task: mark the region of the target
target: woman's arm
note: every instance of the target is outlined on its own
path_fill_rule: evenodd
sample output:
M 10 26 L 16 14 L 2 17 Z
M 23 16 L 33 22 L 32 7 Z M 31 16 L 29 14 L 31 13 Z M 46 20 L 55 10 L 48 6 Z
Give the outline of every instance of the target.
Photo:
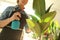
M 0 20 L 0 28 L 2 28 L 9 24 L 12 20 L 12 18 L 8 18 L 4 20 Z
M 20 20 L 20 18 L 19 17 L 21 17 L 21 14 L 19 12 L 14 13 L 11 17 L 3 20 L 0 20 L 0 28 L 2 28 L 8 25 L 11 21 L 13 21 L 13 20 Z M 18 16 L 20 16 L 18 17 Z

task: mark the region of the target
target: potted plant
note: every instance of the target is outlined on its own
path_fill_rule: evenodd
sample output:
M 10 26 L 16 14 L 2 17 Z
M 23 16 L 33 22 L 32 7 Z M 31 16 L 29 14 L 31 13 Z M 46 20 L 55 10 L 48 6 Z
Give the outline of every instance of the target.
M 33 0 L 33 9 L 35 11 L 35 14 L 36 16 L 33 15 L 30 15 L 32 19 L 26 19 L 26 21 L 30 29 L 33 31 L 36 38 L 39 37 L 42 35 L 46 32 L 46 30 L 50 27 L 51 20 L 52 21 L 56 14 L 56 11 L 52 11 L 50 12 L 51 7 L 53 4 L 50 5 L 49 8 L 46 10 L 46 7 L 45 6 L 47 5 L 45 4 L 45 0 Z M 38 16 L 36 17 L 36 16 Z M 37 17 L 38 17 L 38 18 Z

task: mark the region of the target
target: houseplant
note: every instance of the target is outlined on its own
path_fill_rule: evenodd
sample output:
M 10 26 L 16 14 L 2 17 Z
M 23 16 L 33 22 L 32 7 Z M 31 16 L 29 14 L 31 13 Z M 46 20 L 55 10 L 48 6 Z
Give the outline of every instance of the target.
M 26 21 L 30 29 L 35 33 L 35 37 L 37 38 L 37 37 L 40 37 L 42 34 L 44 34 L 48 28 L 50 27 L 50 24 L 53 19 L 55 17 L 56 14 L 56 11 L 52 11 L 50 12 L 51 6 L 54 5 L 52 4 L 49 6 L 49 8 L 46 10 L 46 7 L 45 6 L 47 5 L 45 4 L 45 0 L 33 0 L 33 9 L 35 11 L 35 15 L 38 16 L 36 17 L 34 15 L 30 15 L 32 19 L 26 19 Z M 37 17 L 39 17 L 37 18 Z M 38 19 L 39 18 L 39 19 Z

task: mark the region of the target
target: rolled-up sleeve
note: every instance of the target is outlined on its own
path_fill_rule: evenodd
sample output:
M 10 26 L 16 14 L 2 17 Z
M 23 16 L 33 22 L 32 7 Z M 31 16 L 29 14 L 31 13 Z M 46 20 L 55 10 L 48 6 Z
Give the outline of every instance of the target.
M 10 7 L 7 7 L 3 12 L 0 17 L 0 20 L 3 20 L 8 18 L 8 15 L 10 11 L 9 12 L 10 8 L 9 10 Z

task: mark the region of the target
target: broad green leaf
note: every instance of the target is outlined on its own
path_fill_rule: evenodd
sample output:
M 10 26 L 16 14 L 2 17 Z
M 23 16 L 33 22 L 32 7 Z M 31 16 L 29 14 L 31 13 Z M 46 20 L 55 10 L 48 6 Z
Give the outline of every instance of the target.
M 34 33 L 38 36 L 40 36 L 40 30 L 41 32 L 40 27 L 41 26 L 37 25 L 39 24 L 29 19 L 26 19 L 28 26 L 33 32 L 36 32 Z
M 45 30 L 46 31 L 50 25 L 50 22 L 47 22 L 43 27 L 43 32 L 42 30 L 43 34 Z
M 28 23 L 29 28 L 33 28 L 35 26 L 34 22 L 30 19 L 26 19 L 27 25 Z
M 51 24 L 51 32 L 54 33 L 55 33 L 56 29 L 56 25 L 54 21 L 52 21 Z
M 54 25 L 54 20 L 51 25 L 53 29 Z
M 46 34 L 47 33 L 48 34 L 49 33 L 47 28 L 42 34 Z
M 45 14 L 45 0 L 33 0 L 33 9 L 35 10 L 35 14 L 40 17 Z
M 42 19 L 45 21 L 43 22 L 48 22 L 52 20 L 55 16 L 56 15 L 56 11 L 52 11 L 54 12 L 50 12 L 42 16 Z
M 47 30 L 50 25 L 50 22 L 44 22 L 40 23 L 41 28 L 42 32 L 42 33 Z
M 59 25 L 58 21 L 54 21 L 55 24 L 57 28 L 60 28 Z
M 38 20 L 35 16 L 31 15 L 30 15 L 35 22 L 38 22 Z
M 51 4 L 48 9 L 47 9 L 45 13 L 48 13 L 50 10 L 53 4 Z
M 34 31 L 38 37 L 39 36 L 41 35 L 41 29 L 38 23 L 35 23 L 35 27 L 32 29 L 36 30 Z

